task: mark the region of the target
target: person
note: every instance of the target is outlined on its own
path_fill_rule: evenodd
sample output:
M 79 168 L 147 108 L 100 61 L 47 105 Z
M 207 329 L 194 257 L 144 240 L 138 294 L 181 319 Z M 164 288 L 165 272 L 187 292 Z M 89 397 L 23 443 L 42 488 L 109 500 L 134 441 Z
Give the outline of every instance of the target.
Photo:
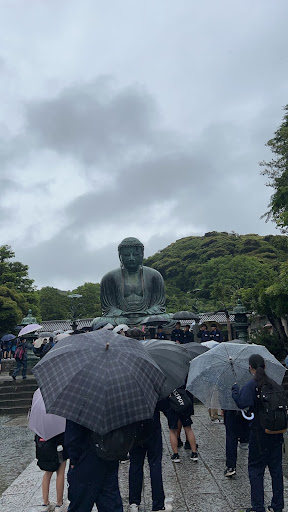
M 193 331 L 190 331 L 190 325 L 185 325 L 184 327 L 184 331 L 183 335 L 182 344 L 191 343 L 189 342 L 194 342 L 194 335 Z
M 223 340 L 223 336 L 221 331 L 217 329 L 217 328 L 216 324 L 211 324 L 211 326 L 210 339 L 218 342 L 222 342 Z
M 10 359 L 11 357 L 11 340 L 8 340 L 3 342 L 2 341 L 3 358 L 4 359 Z
M 282 457 L 283 434 L 281 433 L 271 435 L 265 432 L 260 423 L 258 401 L 257 395 L 262 386 L 273 382 L 267 375 L 265 371 L 265 362 L 262 356 L 258 354 L 252 354 L 249 359 L 249 370 L 253 377 L 240 391 L 238 384 L 232 385 L 232 396 L 237 405 L 241 409 L 245 409 L 249 407 L 254 414 L 254 418 L 251 422 L 249 441 L 249 446 L 248 469 L 251 491 L 251 502 L 252 508 L 246 509 L 246 512 L 265 512 L 264 499 L 264 476 L 265 468 L 268 466 L 272 481 L 272 495 L 271 506 L 267 509 L 273 512 L 281 512 L 284 507 L 283 484 Z
M 200 338 L 201 342 L 209 341 L 211 339 L 210 337 L 210 333 L 207 328 L 207 325 L 204 323 L 200 325 L 200 329 L 198 333 L 197 332 L 197 337 Z
M 26 340 L 22 338 L 19 338 L 15 352 L 16 368 L 14 368 L 12 375 L 12 379 L 15 380 L 21 369 L 22 367 L 22 378 L 24 381 L 27 377 L 27 347 Z
M 53 337 L 49 337 L 49 340 L 48 338 L 44 338 L 43 342 L 40 348 L 40 359 L 42 359 L 49 351 L 54 346 L 54 342 Z
M 183 340 L 183 332 L 181 328 L 180 329 L 181 325 L 180 322 L 177 322 L 175 328 L 172 330 L 171 335 L 171 341 L 173 341 L 179 344 L 182 344 Z
M 48 512 L 52 511 L 63 512 L 67 510 L 63 503 L 65 473 L 65 469 L 67 457 L 66 451 L 63 449 L 64 441 L 64 434 L 60 434 L 46 441 L 42 438 L 40 438 L 36 433 L 35 437 L 37 465 L 45 472 L 42 481 L 42 491 L 43 503 L 39 508 L 39 512 Z M 51 478 L 54 472 L 56 472 L 56 488 L 57 502 L 55 507 L 49 502 L 49 494 Z
M 190 459 L 194 462 L 198 462 L 198 457 L 196 441 L 194 433 L 191 427 L 193 423 L 191 416 L 193 413 L 193 405 L 191 401 L 191 409 L 182 414 L 178 412 L 171 408 L 169 404 L 169 396 L 165 401 L 166 409 L 165 407 L 164 413 L 168 421 L 171 448 L 173 453 L 171 459 L 173 463 L 179 463 L 180 459 L 178 451 L 178 447 L 184 445 L 182 444 L 178 446 L 179 432 L 179 428 L 181 431 L 181 424 L 186 436 L 186 440 L 189 443 L 191 451 Z
M 64 436 L 64 446 L 70 459 L 70 465 L 67 476 L 68 486 L 68 498 L 70 501 L 68 512 L 91 512 L 93 508 L 94 504 L 96 504 L 98 512 L 123 512 L 123 508 L 118 481 L 118 472 L 119 462 L 103 460 L 97 454 L 91 442 L 92 431 L 70 420 L 67 420 Z
M 163 447 L 160 418 L 161 402 L 157 404 L 154 414 L 153 423 L 150 435 L 146 441 L 141 445 L 132 448 L 130 452 L 129 485 L 129 508 L 130 512 L 138 512 L 141 501 L 141 497 L 143 482 L 143 471 L 145 456 L 147 455 L 149 465 L 152 494 L 152 510 L 158 512 L 162 511 L 171 512 L 173 508 L 171 503 L 165 503 L 165 496 L 163 487 L 162 470 L 162 451 Z
M 236 473 L 237 452 L 238 442 L 240 440 L 240 449 L 248 449 L 249 435 L 249 421 L 244 418 L 241 411 L 229 410 L 224 410 L 223 412 L 225 429 L 226 429 L 226 468 L 224 472 L 224 476 L 229 477 L 233 477 Z
M 164 331 L 163 333 L 163 329 L 162 325 L 159 325 L 157 331 L 156 338 L 159 339 L 165 340 L 166 338 Z
M 113 330 L 114 333 L 119 335 L 126 336 L 126 332 L 127 332 L 129 328 L 126 324 L 123 324 L 116 326 Z

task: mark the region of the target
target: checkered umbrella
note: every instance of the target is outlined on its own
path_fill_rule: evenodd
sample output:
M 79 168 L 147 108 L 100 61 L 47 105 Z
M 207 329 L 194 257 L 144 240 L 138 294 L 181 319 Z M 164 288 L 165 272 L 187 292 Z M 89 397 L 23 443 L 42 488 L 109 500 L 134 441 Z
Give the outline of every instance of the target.
M 85 426 L 102 435 L 112 430 L 131 423 L 153 417 L 155 406 L 165 381 L 165 376 L 144 348 L 141 342 L 102 329 L 97 331 L 71 336 L 58 342 L 33 369 L 34 374 L 42 393 L 47 413 L 55 414 Z

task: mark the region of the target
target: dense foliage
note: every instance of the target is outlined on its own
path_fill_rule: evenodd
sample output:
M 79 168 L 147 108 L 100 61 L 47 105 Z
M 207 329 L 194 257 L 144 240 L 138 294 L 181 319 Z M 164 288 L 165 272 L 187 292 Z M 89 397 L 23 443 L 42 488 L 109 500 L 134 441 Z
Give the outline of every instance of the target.
M 145 264 L 154 268 L 161 272 L 165 280 L 167 296 L 167 310 L 172 311 L 190 308 L 199 312 L 233 309 L 238 297 L 241 297 L 248 310 L 267 316 L 273 326 L 279 341 L 280 351 L 285 352 L 287 348 L 287 338 L 280 317 L 288 319 L 288 238 L 280 235 L 260 236 L 256 234 L 240 235 L 235 233 L 217 232 L 211 232 L 199 237 L 187 237 L 179 240 L 147 259 Z
M 263 161 L 259 164 L 265 168 L 261 174 L 267 175 L 270 181 L 269 180 L 268 186 L 274 187 L 274 192 L 272 195 L 269 205 L 270 209 L 264 216 L 267 220 L 271 218 L 283 232 L 288 232 L 288 104 L 284 108 L 285 113 L 283 122 L 275 133 L 273 138 L 267 142 L 267 145 L 275 156 L 270 162 Z
M 40 312 L 37 295 L 33 286 L 33 280 L 29 278 L 28 271 L 28 266 L 14 260 L 14 253 L 9 245 L 0 246 L 0 334 L 10 331 L 26 316 L 30 307 L 33 309 L 33 314 L 40 319 Z

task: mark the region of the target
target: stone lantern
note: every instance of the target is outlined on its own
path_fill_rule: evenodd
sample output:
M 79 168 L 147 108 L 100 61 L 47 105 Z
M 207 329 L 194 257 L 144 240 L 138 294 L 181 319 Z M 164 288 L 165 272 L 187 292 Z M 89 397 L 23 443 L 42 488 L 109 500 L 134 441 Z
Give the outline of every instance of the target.
M 236 338 L 244 341 L 248 341 L 248 321 L 247 314 L 248 312 L 241 302 L 241 299 L 238 299 L 237 304 L 234 308 L 232 313 L 235 315 L 234 320 L 234 328 L 236 332 L 235 335 Z

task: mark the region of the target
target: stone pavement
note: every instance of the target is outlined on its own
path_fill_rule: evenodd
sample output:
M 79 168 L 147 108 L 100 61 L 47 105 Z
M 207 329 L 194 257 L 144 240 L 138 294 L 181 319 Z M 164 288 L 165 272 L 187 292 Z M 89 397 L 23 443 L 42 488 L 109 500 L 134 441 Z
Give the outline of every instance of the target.
M 173 499 L 174 512 L 238 512 L 244 508 L 250 506 L 250 489 L 247 471 L 247 451 L 238 450 L 237 476 L 232 479 L 228 479 L 223 476 L 225 465 L 225 428 L 223 424 L 212 424 L 208 416 L 207 410 L 201 405 L 196 405 L 193 427 L 199 447 L 199 463 L 194 463 L 189 459 L 190 451 L 179 449 L 181 464 L 173 464 L 170 459 L 171 451 L 166 419 L 162 418 L 164 448 L 163 453 L 163 475 L 166 497 Z M 36 462 L 32 462 L 26 469 L 3 494 L 0 500 L 0 512 L 36 512 L 38 506 L 41 502 L 41 489 L 42 471 L 38 469 Z M 129 464 L 121 464 L 119 474 L 121 492 L 125 512 L 128 507 L 128 478 Z M 145 464 L 145 475 L 143 489 L 143 498 L 140 512 L 152 511 L 149 474 L 149 468 Z M 266 474 L 265 481 L 266 506 L 270 505 L 271 495 L 271 485 L 270 478 Z M 284 510 L 288 512 L 288 483 L 285 478 L 285 496 L 286 506 Z M 51 488 L 51 501 L 55 500 L 55 477 L 53 477 Z M 184 433 L 181 437 L 184 441 Z

